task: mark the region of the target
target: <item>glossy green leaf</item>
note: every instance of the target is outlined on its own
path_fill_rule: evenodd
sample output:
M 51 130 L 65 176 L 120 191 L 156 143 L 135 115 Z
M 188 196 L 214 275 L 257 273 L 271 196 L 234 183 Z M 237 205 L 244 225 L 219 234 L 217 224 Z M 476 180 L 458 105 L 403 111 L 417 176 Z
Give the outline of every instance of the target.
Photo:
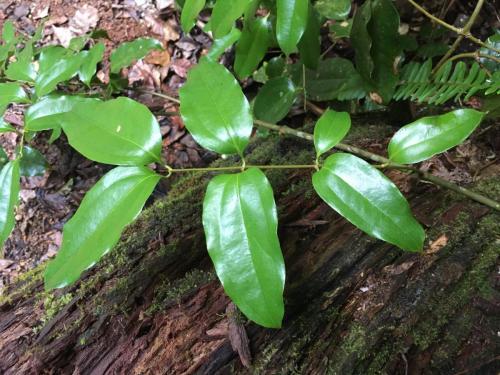
M 300 40 L 307 26 L 309 0 L 277 0 L 277 13 L 276 34 L 278 43 L 282 50 L 288 55 L 296 51 L 296 47 Z
M 39 131 L 57 128 L 60 128 L 62 116 L 73 108 L 75 104 L 98 101 L 97 99 L 87 98 L 79 96 L 61 95 L 50 95 L 43 98 L 28 108 L 25 114 L 25 129 L 31 131 Z
M 19 165 L 19 161 L 15 160 L 5 164 L 0 172 L 0 248 L 2 248 L 5 241 L 9 236 L 15 224 L 14 211 L 19 199 L 20 184 Z M 0 251 L 0 256 L 4 252 Z
M 44 174 L 47 167 L 47 163 L 43 155 L 39 151 L 28 146 L 24 146 L 23 149 L 22 157 L 20 160 L 20 175 L 26 177 L 41 176 Z
M 346 100 L 362 98 L 366 95 L 366 86 L 362 78 L 355 70 L 353 65 L 349 60 L 341 58 L 332 58 L 320 61 L 317 70 L 311 70 L 306 68 L 306 92 L 307 98 L 316 101 L 341 100 Z M 296 85 L 302 85 L 303 79 L 302 64 L 295 64 L 293 68 L 293 80 Z
M 218 59 L 225 51 L 227 49 L 233 45 L 234 43 L 238 41 L 241 35 L 241 31 L 237 28 L 233 28 L 230 33 L 221 38 L 214 40 L 209 52 L 207 53 L 206 58 L 214 61 Z
M 0 114 L 2 114 L 10 103 L 28 103 L 29 99 L 26 93 L 23 89 L 21 85 L 17 83 L 0 83 Z
M 289 112 L 298 94 L 296 88 L 291 80 L 286 77 L 278 77 L 270 80 L 261 88 L 255 99 L 253 108 L 255 117 L 261 120 L 273 123 L 275 123 L 283 119 Z
M 198 15 L 205 6 L 206 0 L 185 0 L 184 4 L 182 8 L 181 19 L 181 23 L 184 33 L 189 33 L 193 26 L 194 26 L 194 22 Z
M 123 43 L 111 53 L 110 60 L 110 67 L 111 73 L 118 73 L 122 68 L 130 65 L 134 62 L 144 57 L 153 50 L 163 48 L 161 43 L 157 40 L 152 38 L 139 38 L 132 41 Z
M 75 55 L 70 55 L 66 49 L 58 46 L 52 46 L 46 48 L 41 52 L 39 60 L 39 71 L 35 81 L 35 92 L 40 97 L 49 93 L 55 89 L 58 83 L 66 81 L 76 75 L 83 60 L 83 56 L 79 54 Z
M 34 63 L 30 61 L 19 60 L 9 64 L 9 65 L 5 72 L 5 76 L 10 79 L 17 81 L 34 82 L 36 78 L 37 74 Z
M 321 50 L 320 30 L 321 26 L 320 16 L 311 4 L 309 6 L 307 26 L 304 33 L 299 41 L 298 48 L 300 54 L 300 58 L 306 67 L 314 70 L 317 69 L 320 58 Z
M 436 154 L 443 152 L 463 142 L 477 127 L 483 118 L 484 113 L 471 109 L 460 109 L 437 116 L 424 117 L 412 123 L 405 126 L 398 130 L 391 140 L 388 147 L 388 151 L 390 159 L 395 162 L 404 164 L 415 163 L 429 158 Z
M 204 59 L 198 65 L 189 71 L 187 81 L 179 92 L 181 104 L 180 109 L 184 124 L 198 143 L 208 149 L 223 154 L 242 154 L 248 142 L 252 131 L 253 123 L 249 104 L 235 78 L 225 67 L 215 62 Z
M 335 146 L 346 136 L 350 129 L 351 123 L 350 115 L 346 112 L 338 112 L 329 109 L 325 111 L 317 122 L 314 129 L 314 144 L 318 156 L 328 151 Z
M 351 0 L 318 0 L 314 5 L 319 14 L 326 18 L 338 20 L 344 20 L 349 15 L 351 8 Z
M 212 32 L 216 38 L 220 38 L 228 34 L 233 27 L 236 20 L 241 17 L 245 10 L 252 1 L 253 0 L 217 0 L 213 9 L 211 17 Z
M 328 157 L 320 170 L 313 175 L 313 187 L 319 195 L 327 204 L 353 224 L 371 236 L 388 242 L 408 251 L 422 251 L 425 235 L 424 230 L 413 216 L 406 200 L 396 186 L 384 175 L 378 170 L 363 160 L 350 154 L 337 153 Z
M 208 186 L 203 206 L 203 221 L 208 251 L 226 293 L 249 319 L 265 327 L 280 328 L 284 312 L 283 295 L 285 276 L 285 266 L 277 234 L 277 214 L 272 189 L 264 174 L 256 167 L 241 173 L 228 175 L 220 175 L 212 179 Z
M 82 272 L 91 267 L 105 254 L 113 248 L 119 239 L 124 228 L 139 215 L 147 199 L 152 192 L 160 177 L 145 167 L 117 167 L 102 177 L 90 191 L 86 194 L 74 216 L 66 223 L 63 229 L 63 239 L 61 247 L 55 259 L 48 264 L 45 273 L 45 286 L 47 290 L 64 287 L 76 281 Z
M 241 37 L 236 47 L 236 53 L 234 67 L 236 73 L 240 79 L 244 79 L 252 74 L 264 57 L 267 51 L 271 39 L 270 30 L 270 26 L 267 17 L 259 17 L 252 22 L 248 22 L 243 30 Z
M 13 126 L 6 122 L 4 118 L 2 117 L 0 117 L 0 133 L 13 132 L 17 131 L 16 130 Z
M 64 115 L 62 121 L 62 127 L 72 147 L 89 159 L 103 163 L 119 165 L 146 165 L 150 163 L 160 161 L 161 145 L 161 136 L 158 122 L 146 106 L 126 97 L 120 97 L 116 99 L 104 102 L 94 101 L 76 103 L 71 110 Z
M 82 51 L 83 60 L 81 65 L 79 69 L 79 79 L 87 85 L 90 85 L 91 78 L 96 74 L 97 64 L 102 60 L 104 53 L 105 47 L 103 43 L 98 43 L 92 47 L 89 51 Z

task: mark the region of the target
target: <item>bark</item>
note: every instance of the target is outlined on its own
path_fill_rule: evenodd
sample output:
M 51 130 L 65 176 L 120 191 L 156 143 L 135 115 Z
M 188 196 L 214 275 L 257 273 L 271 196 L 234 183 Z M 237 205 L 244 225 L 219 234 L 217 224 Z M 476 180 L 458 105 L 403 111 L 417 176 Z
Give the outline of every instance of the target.
M 76 285 L 54 293 L 43 292 L 42 267 L 22 277 L 0 303 L 0 374 L 233 374 L 446 374 L 469 373 L 494 374 L 498 368 L 500 311 L 498 283 L 494 276 L 500 247 L 500 227 L 498 215 L 479 205 L 426 184 L 413 182 L 411 203 L 417 218 L 427 226 L 428 240 L 424 254 L 404 253 L 389 245 L 364 235 L 322 203 L 311 190 L 310 172 L 271 171 L 268 175 L 275 189 L 280 216 L 280 238 L 287 266 L 286 313 L 283 329 L 277 330 L 264 329 L 246 321 L 245 326 L 249 339 L 252 363 L 249 369 L 243 366 L 228 337 L 228 318 L 225 314 L 229 301 L 215 277 L 205 249 L 201 220 L 201 204 L 207 177 L 198 175 L 183 177 L 171 187 L 167 197 L 154 202 L 125 233 L 121 242 L 96 268 L 88 271 Z M 248 162 L 310 162 L 310 144 L 290 138 L 270 138 L 254 146 Z M 499 177 L 481 180 L 475 188 L 499 200 Z M 400 172 L 391 171 L 392 176 L 401 183 L 410 183 Z

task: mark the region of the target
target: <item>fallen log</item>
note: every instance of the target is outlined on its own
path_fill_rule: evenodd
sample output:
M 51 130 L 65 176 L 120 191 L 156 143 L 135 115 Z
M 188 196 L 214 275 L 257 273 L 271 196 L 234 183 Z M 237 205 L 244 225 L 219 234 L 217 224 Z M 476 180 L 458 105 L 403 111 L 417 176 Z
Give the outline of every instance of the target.
M 286 313 L 283 328 L 278 330 L 265 329 L 225 313 L 230 302 L 216 278 L 205 247 L 201 221 L 201 205 L 208 176 L 195 174 L 180 178 L 169 189 L 167 196 L 154 202 L 125 232 L 119 245 L 94 268 L 86 272 L 74 286 L 52 292 L 43 292 L 43 266 L 23 275 L 0 299 L 0 374 L 219 374 L 238 373 L 277 374 L 451 374 L 469 373 L 494 374 L 499 364 L 500 339 L 497 332 L 500 321 L 499 285 L 495 275 L 500 246 L 500 225 L 498 214 L 478 204 L 430 185 L 413 182 L 410 201 L 417 218 L 427 226 L 427 240 L 424 254 L 405 253 L 390 245 L 366 236 L 327 207 L 312 191 L 309 172 L 266 171 L 274 188 L 279 211 L 281 243 L 287 267 L 285 298 Z M 312 159 L 310 144 L 300 140 L 275 136 L 253 143 L 248 161 L 261 163 L 308 162 Z M 228 333 L 232 319 L 238 319 L 247 332 L 251 359 L 250 369 L 244 366 Z M 473 188 L 500 199 L 500 178 L 493 177 L 478 181 Z M 402 182 L 409 183 L 401 172 L 390 171 L 391 176 Z M 373 143 L 358 133 L 358 142 Z

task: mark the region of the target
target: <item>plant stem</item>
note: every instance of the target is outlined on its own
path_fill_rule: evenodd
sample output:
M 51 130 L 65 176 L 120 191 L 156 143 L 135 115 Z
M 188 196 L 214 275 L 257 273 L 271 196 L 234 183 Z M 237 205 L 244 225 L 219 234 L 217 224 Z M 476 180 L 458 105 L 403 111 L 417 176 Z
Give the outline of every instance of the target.
M 461 194 L 500 212 L 500 203 L 482 195 L 452 183 L 448 181 L 421 170 L 412 166 L 395 163 L 388 159 L 380 155 L 343 143 L 339 143 L 334 147 L 340 150 L 345 151 L 380 164 L 384 168 L 388 168 L 402 170 L 408 170 L 418 174 L 421 179 L 428 181 L 438 186 L 443 187 Z M 286 126 L 282 126 L 259 120 L 254 120 L 255 125 L 279 132 L 281 134 L 288 134 L 311 141 L 314 139 L 312 134 L 290 128 Z M 308 107 L 312 109 L 317 115 L 321 115 L 325 111 L 311 103 L 308 103 Z
M 175 103 L 178 104 L 180 104 L 180 100 L 171 96 L 165 94 L 150 90 L 139 89 L 138 91 L 139 91 L 146 94 L 150 94 L 154 96 L 160 97 Z
M 408 0 L 410 4 L 411 4 L 418 10 L 426 16 L 435 22 L 452 31 L 460 35 L 485 48 L 489 49 L 498 53 L 500 53 L 500 49 L 494 47 L 485 43 L 479 39 L 470 34 L 470 32 L 464 33 L 463 29 L 461 29 L 449 24 L 428 12 L 428 11 L 413 0 Z
M 334 148 L 348 152 L 374 162 L 381 164 L 383 168 L 389 168 L 401 170 L 408 170 L 418 174 L 421 179 L 428 181 L 438 186 L 443 187 L 461 194 L 500 212 L 500 203 L 464 188 L 426 172 L 420 170 L 412 166 L 395 163 L 385 157 L 357 147 L 343 143 L 339 143 Z M 317 169 L 318 165 L 312 164 L 310 165 L 254 165 L 223 167 L 193 168 L 185 168 L 175 169 L 167 166 L 168 176 L 172 173 L 197 172 L 224 171 L 244 170 L 252 167 L 256 167 L 262 169 Z M 265 121 L 254 119 L 254 124 L 258 126 L 279 132 L 281 134 L 288 134 L 311 141 L 314 140 L 313 134 L 293 129 L 287 126 L 274 124 Z M 312 103 L 306 102 L 307 107 L 311 109 L 314 113 L 320 116 L 324 113 L 324 110 Z M 179 102 L 178 100 L 163 94 L 152 91 L 146 91 L 149 93 L 175 102 Z
M 218 167 L 196 168 L 179 168 L 177 169 L 173 168 L 169 168 L 168 171 L 170 173 L 175 173 L 198 172 L 217 172 L 224 171 L 245 170 L 250 168 L 269 169 L 316 169 L 315 163 L 310 165 L 250 165 L 240 166 Z
M 467 58 L 472 58 L 476 59 L 480 58 L 484 58 L 492 60 L 498 63 L 500 63 L 500 58 L 496 57 L 496 56 L 479 53 L 476 51 L 477 52 L 472 52 L 457 54 L 449 58 L 448 61 L 453 61 L 458 59 Z
M 440 60 L 433 70 L 433 74 L 438 71 L 441 66 L 447 62 L 450 57 L 456 50 L 463 39 L 465 34 L 469 34 L 472 27 L 476 19 L 477 18 L 484 3 L 484 0 L 478 0 L 475 8 L 472 14 L 462 30 L 464 34 L 459 35 L 451 47 L 446 53 Z

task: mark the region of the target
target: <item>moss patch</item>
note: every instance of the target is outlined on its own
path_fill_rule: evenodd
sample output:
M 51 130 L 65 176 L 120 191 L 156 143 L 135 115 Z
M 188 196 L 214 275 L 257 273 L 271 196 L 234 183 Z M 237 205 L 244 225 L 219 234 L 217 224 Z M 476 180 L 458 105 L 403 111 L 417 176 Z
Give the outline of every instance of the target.
M 156 286 L 153 300 L 145 314 L 152 315 L 158 311 L 162 311 L 169 303 L 174 302 L 178 303 L 181 302 L 182 297 L 197 289 L 198 287 L 215 279 L 215 275 L 216 274 L 196 269 L 187 273 L 183 278 L 172 281 L 165 279 Z

